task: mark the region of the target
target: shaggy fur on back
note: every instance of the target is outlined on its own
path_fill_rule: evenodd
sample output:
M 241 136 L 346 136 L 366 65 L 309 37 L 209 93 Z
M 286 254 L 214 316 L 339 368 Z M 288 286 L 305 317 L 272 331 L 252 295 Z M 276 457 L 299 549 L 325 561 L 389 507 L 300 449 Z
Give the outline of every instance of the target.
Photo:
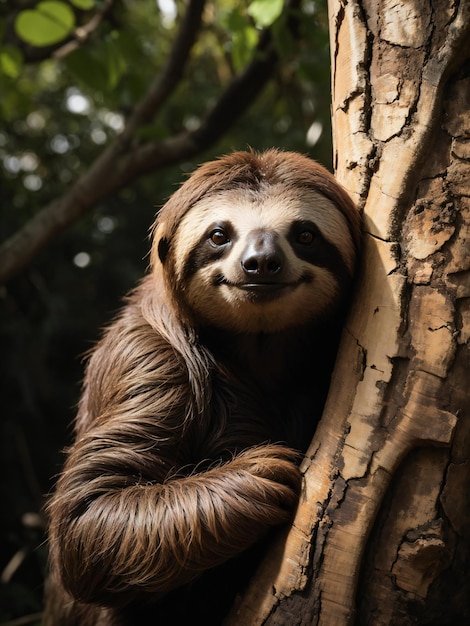
M 302 482 L 298 468 L 299 452 L 308 446 L 323 404 L 347 295 L 350 288 L 359 246 L 359 217 L 347 194 L 321 166 L 298 154 L 270 151 L 263 153 L 236 153 L 200 167 L 160 211 L 154 230 L 151 272 L 135 290 L 88 360 L 76 424 L 76 436 L 48 509 L 51 574 L 45 623 L 50 626 L 141 624 L 219 624 L 248 571 L 241 555 L 253 555 L 248 549 L 267 535 L 270 529 L 292 519 Z M 296 201 L 312 192 L 327 199 L 344 230 L 334 241 L 325 241 L 324 274 L 332 285 L 332 299 L 300 326 L 292 325 L 275 332 L 241 333 L 206 322 L 188 300 L 189 283 L 199 267 L 185 266 L 175 252 L 183 218 L 191 220 L 192 209 L 207 198 L 230 191 L 259 194 L 278 188 Z

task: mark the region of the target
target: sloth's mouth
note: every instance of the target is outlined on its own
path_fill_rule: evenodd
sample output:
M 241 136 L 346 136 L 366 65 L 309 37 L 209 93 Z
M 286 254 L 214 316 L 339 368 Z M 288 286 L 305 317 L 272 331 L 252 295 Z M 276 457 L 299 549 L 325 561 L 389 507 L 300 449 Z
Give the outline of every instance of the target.
M 302 283 L 307 281 L 307 277 L 303 276 L 295 282 L 263 282 L 259 281 L 240 283 L 233 283 L 226 279 L 224 276 L 218 275 L 215 280 L 215 284 L 220 285 L 224 285 L 245 292 L 249 299 L 256 302 L 272 300 L 284 295 L 288 291 L 293 290 Z
M 244 292 L 250 301 L 255 302 L 265 302 L 277 299 L 286 293 L 287 290 L 295 289 L 297 283 L 283 283 L 261 282 L 252 282 L 250 283 L 243 283 L 232 285 L 234 287 Z
M 250 290 L 259 291 L 268 291 L 268 292 L 277 290 L 294 285 L 287 283 L 265 283 L 267 282 L 260 283 L 254 282 L 256 283 L 244 283 L 232 285 L 233 286 L 243 290 L 252 291 Z

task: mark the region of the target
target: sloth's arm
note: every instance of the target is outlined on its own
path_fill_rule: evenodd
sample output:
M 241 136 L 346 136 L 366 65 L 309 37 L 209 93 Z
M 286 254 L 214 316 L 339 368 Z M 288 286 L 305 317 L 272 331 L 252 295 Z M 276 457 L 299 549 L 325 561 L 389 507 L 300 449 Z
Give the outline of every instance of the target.
M 126 485 L 125 466 L 118 475 L 117 462 L 113 463 L 113 475 L 107 475 L 106 460 L 99 455 L 87 461 L 85 457 L 66 473 L 65 482 L 76 480 L 78 472 L 83 471 L 90 477 L 92 464 L 96 473 L 94 478 L 72 489 L 62 484 L 62 502 L 56 499 L 55 534 L 65 587 L 78 600 L 113 605 L 127 602 L 142 593 L 154 594 L 155 598 L 195 578 L 207 569 L 221 563 L 250 546 L 272 526 L 288 520 L 296 503 L 299 480 L 292 452 L 278 446 L 264 446 L 245 451 L 230 462 L 205 472 L 159 484 Z
M 203 472 L 184 476 L 188 462 L 181 440 L 191 401 L 188 382 L 172 349 L 153 336 L 153 347 L 144 327 L 126 334 L 117 324 L 91 359 L 86 380 L 86 389 L 80 408 L 81 424 L 77 441 L 71 449 L 65 468 L 49 506 L 51 557 L 53 568 L 62 578 L 65 587 L 77 600 L 115 605 L 128 602 L 142 593 L 160 595 L 195 578 L 204 571 L 239 553 L 260 538 L 269 527 L 287 521 L 296 503 L 300 482 L 294 452 L 281 446 L 267 445 L 249 449 L 226 463 Z

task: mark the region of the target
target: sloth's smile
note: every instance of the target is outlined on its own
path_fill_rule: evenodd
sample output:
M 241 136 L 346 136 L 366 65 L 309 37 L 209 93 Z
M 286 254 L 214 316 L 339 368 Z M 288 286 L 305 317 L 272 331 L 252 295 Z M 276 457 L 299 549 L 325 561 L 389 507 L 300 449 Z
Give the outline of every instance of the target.
M 289 291 L 291 291 L 307 280 L 307 277 L 302 277 L 298 280 L 293 282 L 279 282 L 273 281 L 269 282 L 257 281 L 234 283 L 219 275 L 215 279 L 215 284 L 227 286 L 231 289 L 241 290 L 246 295 L 247 299 L 256 302 L 262 302 L 276 299 L 284 295 Z
M 243 283 L 231 285 L 231 286 L 244 292 L 250 301 L 263 302 L 273 300 L 282 296 L 288 291 L 292 290 L 296 287 L 298 283 L 287 283 L 265 282 L 252 282 L 250 283 Z
M 297 280 L 292 282 L 270 281 L 256 281 L 235 283 L 228 280 L 222 275 L 218 275 L 214 281 L 216 285 L 223 285 L 233 289 L 240 290 L 245 293 L 249 300 L 256 301 L 264 301 L 276 299 L 284 295 L 289 291 L 293 291 L 300 285 L 306 282 L 310 282 L 312 277 L 307 275 L 302 276 Z
M 251 283 L 244 283 L 233 285 L 231 285 L 235 287 L 243 290 L 254 291 L 265 291 L 269 292 L 285 288 L 286 287 L 292 287 L 296 284 L 282 283 L 270 283 L 262 282 L 264 283 L 254 282 Z

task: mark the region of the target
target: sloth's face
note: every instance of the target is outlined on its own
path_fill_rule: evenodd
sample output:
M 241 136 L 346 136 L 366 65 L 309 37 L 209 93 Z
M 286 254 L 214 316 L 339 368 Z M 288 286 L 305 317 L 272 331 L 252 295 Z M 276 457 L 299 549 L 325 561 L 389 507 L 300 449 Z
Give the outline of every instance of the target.
M 271 186 L 262 192 L 245 189 L 228 190 L 202 199 L 188 212 L 178 227 L 173 254 L 177 287 L 200 323 L 238 332 L 274 332 L 313 321 L 333 309 L 340 293 L 353 273 L 354 247 L 345 218 L 327 198 L 314 191 L 306 189 L 291 191 Z

